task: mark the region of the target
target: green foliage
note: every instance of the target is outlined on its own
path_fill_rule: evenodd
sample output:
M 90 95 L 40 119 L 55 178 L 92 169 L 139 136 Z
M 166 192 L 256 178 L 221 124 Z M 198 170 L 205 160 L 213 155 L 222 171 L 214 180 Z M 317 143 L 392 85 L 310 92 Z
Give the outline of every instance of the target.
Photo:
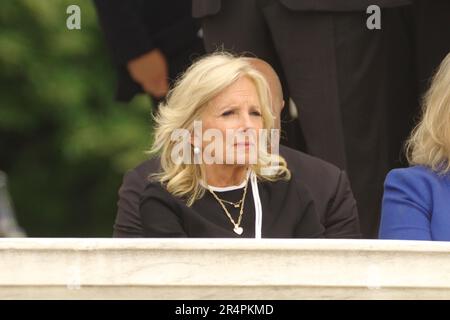
M 95 9 L 90 0 L 51 1 L 47 0 L 6 0 L 1 3 L 0 19 L 0 168 L 9 175 L 10 190 L 19 222 L 29 236 L 71 236 L 110 237 L 116 211 L 117 192 L 124 172 L 145 159 L 144 151 L 149 148 L 151 141 L 151 101 L 145 96 L 138 97 L 129 104 L 114 102 L 115 80 L 114 70 L 98 24 Z M 66 25 L 66 7 L 76 3 L 81 9 L 81 30 L 67 30 Z

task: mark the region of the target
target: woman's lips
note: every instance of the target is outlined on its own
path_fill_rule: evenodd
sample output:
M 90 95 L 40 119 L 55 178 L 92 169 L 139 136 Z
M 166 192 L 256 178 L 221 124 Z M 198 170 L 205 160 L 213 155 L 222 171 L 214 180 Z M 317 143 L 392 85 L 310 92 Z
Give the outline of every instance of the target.
M 247 143 L 249 142 L 245 143 L 236 143 L 233 145 L 238 146 L 249 146 L 254 144 L 252 143 Z

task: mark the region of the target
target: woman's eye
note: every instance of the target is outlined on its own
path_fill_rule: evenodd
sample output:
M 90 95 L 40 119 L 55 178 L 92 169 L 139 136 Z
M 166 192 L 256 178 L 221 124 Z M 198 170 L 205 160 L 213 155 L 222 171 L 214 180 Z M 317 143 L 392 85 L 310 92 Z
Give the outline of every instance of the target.
M 224 111 L 226 112 L 222 113 L 222 116 L 228 116 L 233 114 L 233 111 Z
M 250 115 L 257 116 L 261 116 L 261 113 L 258 111 L 254 111 L 250 113 L 252 114 Z

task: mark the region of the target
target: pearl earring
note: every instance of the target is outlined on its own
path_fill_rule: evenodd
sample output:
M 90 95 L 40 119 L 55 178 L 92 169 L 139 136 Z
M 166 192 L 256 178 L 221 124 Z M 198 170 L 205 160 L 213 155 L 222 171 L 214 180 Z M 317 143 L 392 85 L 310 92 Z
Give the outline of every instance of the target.
M 194 147 L 193 151 L 194 153 L 194 154 L 198 155 L 200 152 L 200 148 L 198 147 Z

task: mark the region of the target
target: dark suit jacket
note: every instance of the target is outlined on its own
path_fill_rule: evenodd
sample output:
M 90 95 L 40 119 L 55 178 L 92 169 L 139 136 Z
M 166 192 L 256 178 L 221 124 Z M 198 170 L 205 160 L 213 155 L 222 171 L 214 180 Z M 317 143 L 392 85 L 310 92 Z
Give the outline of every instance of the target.
M 118 70 L 118 77 L 117 100 L 128 101 L 137 93 L 142 91 L 140 85 L 133 81 L 126 68 L 127 62 L 156 48 L 160 49 L 167 58 L 169 66 L 169 77 L 173 79 L 190 64 L 190 55 L 194 53 L 204 54 L 203 41 L 197 35 L 200 28 L 199 23 L 191 16 L 191 1 L 181 0 L 151 1 L 144 0 L 94 0 L 99 18 L 100 24 L 103 30 L 108 44 L 112 52 L 113 60 Z
M 283 5 L 290 10 L 309 11 L 365 11 L 369 5 L 377 5 L 381 7 L 393 7 L 411 4 L 411 0 L 277 0 Z M 221 4 L 221 0 L 193 0 L 193 16 L 197 18 L 215 14 L 220 10 Z
M 347 176 L 345 172 L 326 162 L 296 150 L 280 146 L 280 153 L 286 160 L 291 173 L 303 181 L 312 197 L 321 222 L 325 229 L 324 236 L 328 238 L 360 238 L 360 230 L 356 202 L 353 196 Z M 157 157 L 146 161 L 125 174 L 122 185 L 119 190 L 118 210 L 114 228 L 114 237 L 143 237 L 142 227 L 139 209 L 139 202 L 145 188 L 148 175 L 159 170 L 159 162 Z

